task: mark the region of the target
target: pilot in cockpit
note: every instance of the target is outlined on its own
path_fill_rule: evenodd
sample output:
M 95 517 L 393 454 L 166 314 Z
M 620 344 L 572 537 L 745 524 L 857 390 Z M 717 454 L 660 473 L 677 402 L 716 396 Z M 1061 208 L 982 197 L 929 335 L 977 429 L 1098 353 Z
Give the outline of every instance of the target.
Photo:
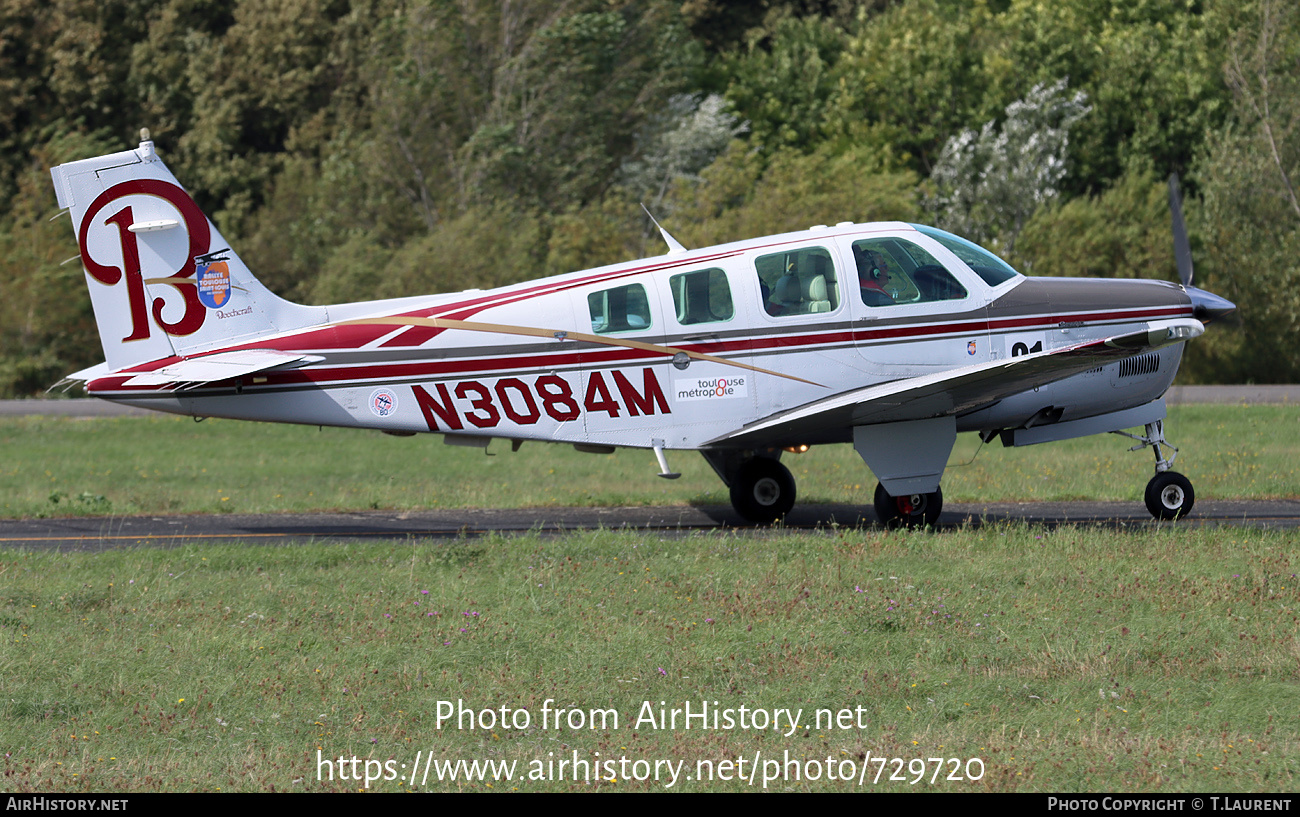
M 853 253 L 858 272 L 861 296 L 864 304 L 871 306 L 889 305 L 895 303 L 894 298 L 887 289 L 891 279 L 888 261 L 882 253 L 854 245 Z

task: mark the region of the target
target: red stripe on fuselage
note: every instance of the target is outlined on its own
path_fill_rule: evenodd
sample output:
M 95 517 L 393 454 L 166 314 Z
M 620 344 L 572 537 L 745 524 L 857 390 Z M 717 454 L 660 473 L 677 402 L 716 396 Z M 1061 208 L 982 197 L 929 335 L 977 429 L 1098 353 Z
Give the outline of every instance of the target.
M 919 340 L 947 335 L 992 332 L 1033 327 L 1054 328 L 1065 322 L 1093 320 L 1111 322 L 1145 318 L 1190 316 L 1191 307 L 1156 307 L 1118 312 L 1032 316 L 997 320 L 987 324 L 979 320 L 940 324 L 922 324 L 875 329 L 807 333 L 680 344 L 666 348 L 664 353 L 620 347 L 564 352 L 420 361 L 398 364 L 383 363 L 315 366 L 289 371 L 259 373 L 267 386 L 305 385 L 391 379 L 434 378 L 470 373 L 489 373 L 519 369 L 585 366 L 601 368 L 620 363 L 665 357 L 670 348 L 712 354 L 725 353 L 747 354 L 773 350 L 808 349 L 874 341 L 895 341 L 910 338 Z M 98 392 L 106 389 L 147 392 L 159 391 L 153 386 L 123 387 L 126 377 L 100 379 Z M 170 358 L 133 368 L 133 372 L 145 372 L 176 362 L 180 358 Z M 346 337 L 355 337 L 354 329 L 369 329 L 374 327 L 349 325 L 331 328 Z M 254 344 L 237 348 L 269 348 Z

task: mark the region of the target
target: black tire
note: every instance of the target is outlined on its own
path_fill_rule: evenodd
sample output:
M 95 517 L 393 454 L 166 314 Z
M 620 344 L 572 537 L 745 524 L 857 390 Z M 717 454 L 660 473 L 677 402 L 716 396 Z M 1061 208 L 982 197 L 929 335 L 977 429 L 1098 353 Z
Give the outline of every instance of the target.
M 1145 502 L 1149 511 L 1156 519 L 1173 520 L 1187 516 L 1193 508 L 1195 496 L 1192 484 L 1187 478 L 1176 472 L 1166 471 L 1157 474 L 1149 481 L 1145 493 Z
M 892 529 L 901 527 L 916 528 L 936 525 L 942 510 L 943 501 L 941 487 L 932 493 L 895 497 L 889 494 L 882 484 L 878 483 L 875 491 L 874 502 L 875 511 L 882 525 Z
M 758 524 L 771 524 L 785 516 L 794 506 L 796 495 L 795 481 L 789 470 L 778 461 L 763 457 L 755 457 L 741 465 L 730 488 L 730 496 L 733 507 L 745 519 Z

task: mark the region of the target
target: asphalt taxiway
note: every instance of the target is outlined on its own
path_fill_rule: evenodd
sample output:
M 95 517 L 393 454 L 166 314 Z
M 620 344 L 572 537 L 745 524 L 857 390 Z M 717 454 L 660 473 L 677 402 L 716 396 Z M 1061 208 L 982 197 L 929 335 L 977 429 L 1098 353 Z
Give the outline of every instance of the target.
M 759 528 L 745 523 L 729 506 L 693 506 L 589 508 L 478 509 L 435 511 L 241 515 L 237 514 L 88 517 L 0 520 L 0 548 L 14 548 L 94 551 L 127 547 L 177 547 L 219 542 L 236 542 L 254 545 L 284 545 L 314 542 L 450 540 L 535 531 L 550 535 L 593 529 L 635 530 L 658 536 L 713 534 L 767 535 L 782 530 L 880 529 L 871 508 L 846 505 L 805 505 L 796 507 L 783 524 L 775 528 Z M 1172 523 L 1156 523 L 1139 502 L 950 503 L 940 518 L 939 528 L 1024 523 L 1057 526 L 1067 524 L 1096 525 L 1142 532 L 1170 525 L 1182 528 L 1225 526 L 1282 529 L 1300 527 L 1300 500 L 1206 501 L 1197 504 L 1191 517 Z
M 745 523 L 729 506 L 675 506 L 667 507 L 490 509 L 402 512 L 377 511 L 309 514 L 130 516 L 0 520 L 0 547 L 90 550 L 140 546 L 173 547 L 216 541 L 274 545 L 310 542 L 442 540 L 533 531 L 549 534 L 605 528 L 638 530 L 662 536 L 710 532 L 771 532 Z M 1159 527 L 1140 502 L 1037 502 L 1029 503 L 947 503 L 939 527 L 1020 523 L 1054 526 L 1065 524 L 1098 525 L 1143 531 Z M 1226 526 L 1285 529 L 1300 527 L 1300 500 L 1211 501 L 1200 500 L 1189 518 L 1171 524 L 1181 527 Z M 1166 397 L 1170 403 L 1300 403 L 1300 386 L 1193 386 L 1172 388 Z M 879 528 L 871 506 L 831 505 L 799 505 L 779 527 L 792 530 Z M 148 412 L 91 399 L 79 400 L 0 401 L 0 415 L 107 416 Z

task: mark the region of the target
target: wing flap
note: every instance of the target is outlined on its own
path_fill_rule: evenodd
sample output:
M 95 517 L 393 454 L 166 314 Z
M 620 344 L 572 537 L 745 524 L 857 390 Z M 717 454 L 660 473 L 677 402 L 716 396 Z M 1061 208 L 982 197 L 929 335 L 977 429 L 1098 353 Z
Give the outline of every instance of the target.
M 986 407 L 1015 394 L 1078 374 L 1093 368 L 1194 338 L 1204 332 L 1203 324 L 1190 318 L 1147 323 L 1145 329 L 1046 351 L 848 391 L 767 417 L 709 441 L 706 446 L 767 445 L 772 438 L 811 436 L 828 427 L 842 428 L 956 415 Z

